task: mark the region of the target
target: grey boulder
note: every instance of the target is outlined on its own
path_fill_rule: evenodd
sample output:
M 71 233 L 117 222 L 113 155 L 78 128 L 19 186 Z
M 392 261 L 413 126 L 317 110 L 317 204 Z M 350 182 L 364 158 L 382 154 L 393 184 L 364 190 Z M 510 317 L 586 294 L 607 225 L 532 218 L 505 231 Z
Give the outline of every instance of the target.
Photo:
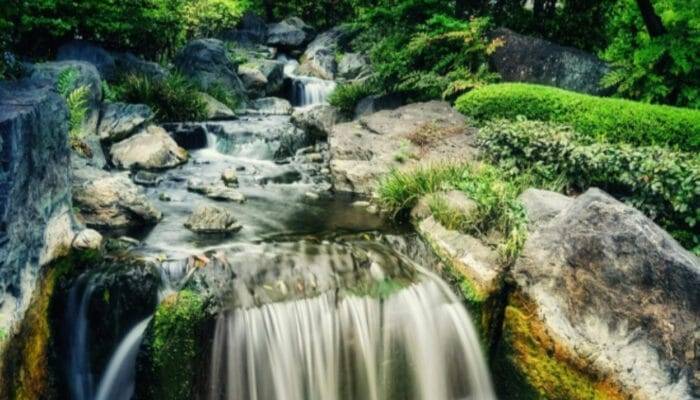
M 372 72 L 368 56 L 358 53 L 347 53 L 343 55 L 338 64 L 338 77 L 348 81 L 356 81 L 368 78 Z
M 220 234 L 233 233 L 242 229 L 242 225 L 237 220 L 229 209 L 223 207 L 211 205 L 199 205 L 192 213 L 184 225 L 188 229 L 196 233 L 207 234 Z
M 313 29 L 299 18 L 295 17 L 291 17 L 280 22 L 268 25 L 267 34 L 267 44 L 271 46 L 277 47 L 288 50 L 298 49 L 312 40 L 315 34 Z
M 326 138 L 331 131 L 334 125 L 341 121 L 341 115 L 335 107 L 323 104 L 297 109 L 292 115 L 292 122 L 301 129 L 305 130 L 318 138 Z
M 188 158 L 187 151 L 179 146 L 167 133 L 162 127 L 151 125 L 142 130 L 141 132 L 113 145 L 110 150 L 110 154 L 113 164 L 120 169 L 133 169 L 160 170 L 174 167 L 182 164 L 186 162 Z
M 154 115 L 150 108 L 146 105 L 140 104 L 114 103 L 104 103 L 102 107 L 101 116 L 98 132 L 101 140 L 113 142 L 125 139 L 153 120 Z
M 181 51 L 175 59 L 175 66 L 179 70 L 186 76 L 194 81 L 204 90 L 216 85 L 220 86 L 226 90 L 232 91 L 238 93 L 244 98 L 244 87 L 236 72 L 238 66 L 229 58 L 226 46 L 221 40 L 208 38 L 210 39 L 199 39 L 189 42 Z
M 301 64 L 299 68 L 299 73 L 307 75 L 315 76 L 322 79 L 331 80 L 335 79 L 338 71 L 338 66 L 335 55 L 345 49 L 351 38 L 351 32 L 347 27 L 340 26 L 321 33 L 309 44 L 301 58 Z
M 284 80 L 284 65 L 282 62 L 262 59 L 255 59 L 238 67 L 238 73 L 245 87 L 246 92 L 249 96 L 254 98 L 261 97 L 279 92 L 281 90 Z
M 206 104 L 207 120 L 228 120 L 236 118 L 236 113 L 227 106 L 208 94 L 204 93 L 200 93 L 200 95 Z
M 57 61 L 82 61 L 94 65 L 104 79 L 114 79 L 116 71 L 115 59 L 108 51 L 90 42 L 82 40 L 73 40 L 61 46 L 60 46 L 56 57 Z

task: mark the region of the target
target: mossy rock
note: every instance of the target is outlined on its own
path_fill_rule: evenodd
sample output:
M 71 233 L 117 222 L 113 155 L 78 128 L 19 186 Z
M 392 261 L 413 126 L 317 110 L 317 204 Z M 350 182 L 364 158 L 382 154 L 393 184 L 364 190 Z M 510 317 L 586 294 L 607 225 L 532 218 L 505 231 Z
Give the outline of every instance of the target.
M 551 337 L 543 323 L 538 319 L 534 304 L 526 299 L 522 294 L 516 292 L 510 296 L 505 311 L 502 334 L 492 364 L 493 376 L 498 377 L 497 391 L 500 398 L 516 400 L 614 400 L 627 398 L 613 382 L 586 369 L 585 360 L 579 359 L 560 343 Z
M 200 397 L 206 392 L 209 366 L 207 361 L 210 353 L 214 319 L 208 314 L 205 300 L 196 292 L 184 290 L 168 297 L 160 304 L 146 332 L 137 363 L 136 397 L 140 399 L 153 399 L 186 400 Z
M 57 307 L 55 303 L 55 291 L 62 281 L 85 266 L 101 259 L 101 253 L 94 251 L 74 252 L 57 260 L 45 267 L 23 321 L 15 333 L 6 333 L 2 346 L 7 346 L 0 361 L 0 399 L 33 400 L 45 398 L 53 398 L 57 387 L 57 375 L 55 347 L 55 335 L 53 327 L 53 316 Z

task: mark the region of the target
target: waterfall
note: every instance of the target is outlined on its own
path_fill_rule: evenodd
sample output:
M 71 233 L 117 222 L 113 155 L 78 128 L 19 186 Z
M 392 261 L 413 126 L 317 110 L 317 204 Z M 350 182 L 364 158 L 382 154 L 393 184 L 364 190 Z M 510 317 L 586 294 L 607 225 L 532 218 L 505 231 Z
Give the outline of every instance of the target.
M 114 355 L 111 359 L 105 373 L 100 382 L 95 400 L 130 400 L 134 392 L 135 372 L 135 366 L 139 348 L 146 329 L 152 317 L 148 317 L 136 325 L 126 336 L 117 349 Z
M 69 293 L 66 316 L 66 325 L 70 330 L 70 335 L 68 339 L 68 345 L 69 357 L 67 361 L 67 369 L 68 383 L 73 400 L 92 400 L 93 394 L 93 376 L 91 370 L 88 348 L 89 343 L 88 336 L 88 323 L 87 312 L 94 287 L 92 282 L 86 274 L 78 279 L 77 283 L 72 287 Z
M 295 106 L 302 107 L 325 103 L 328 97 L 335 88 L 336 86 L 335 82 L 311 77 L 297 76 L 293 78 L 292 85 L 292 104 Z
M 431 400 L 462 399 L 487 400 L 495 398 L 476 333 L 463 306 L 436 277 L 429 278 L 403 289 L 382 300 L 377 298 L 352 296 L 339 299 L 332 292 L 313 298 L 265 305 L 257 308 L 236 310 L 220 314 L 215 327 L 210 376 L 209 400 L 266 399 L 315 400 L 365 399 L 369 400 L 414 399 Z

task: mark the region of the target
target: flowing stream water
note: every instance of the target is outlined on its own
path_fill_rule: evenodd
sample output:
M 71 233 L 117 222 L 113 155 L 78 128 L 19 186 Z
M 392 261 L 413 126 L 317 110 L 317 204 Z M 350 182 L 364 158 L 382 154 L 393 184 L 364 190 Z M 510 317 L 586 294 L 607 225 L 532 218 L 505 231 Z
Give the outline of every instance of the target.
M 184 261 L 196 254 L 215 260 L 209 273 L 219 279 L 215 295 L 227 299 L 215 322 L 207 395 L 210 400 L 321 399 L 389 399 L 470 399 L 487 400 L 495 398 L 477 336 L 465 308 L 444 283 L 405 245 L 406 228 L 392 226 L 340 194 L 332 194 L 327 144 L 314 142 L 309 136 L 292 125 L 288 116 L 246 116 L 234 121 L 197 124 L 200 145 L 190 147 L 190 161 L 182 167 L 162 173 L 159 185 L 146 188 L 147 195 L 163 211 L 164 219 L 152 229 L 134 233 L 143 243 L 133 254 L 159 260 L 161 273 L 160 299 L 177 290 L 181 281 L 203 279 Z M 81 277 L 70 291 L 66 311 L 70 340 L 70 356 L 67 363 L 72 398 L 78 400 L 127 400 L 133 396 L 136 357 L 151 316 L 135 324 L 120 341 L 99 380 L 90 366 L 87 308 L 92 292 L 90 279 Z M 244 229 L 232 236 L 197 235 L 182 226 L 198 203 L 222 205 L 232 210 Z M 220 181 L 222 170 L 234 169 L 238 176 L 238 190 L 246 202 L 222 202 L 192 191 L 193 178 L 207 184 Z M 294 101 L 298 107 L 324 102 L 334 83 L 293 75 Z

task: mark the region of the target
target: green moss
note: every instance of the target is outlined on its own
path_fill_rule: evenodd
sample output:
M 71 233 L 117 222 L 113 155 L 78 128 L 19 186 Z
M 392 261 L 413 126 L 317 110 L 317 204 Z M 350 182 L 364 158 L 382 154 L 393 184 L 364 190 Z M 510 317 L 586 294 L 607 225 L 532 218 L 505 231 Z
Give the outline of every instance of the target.
M 474 118 L 486 120 L 497 118 L 516 119 L 519 115 L 533 120 L 550 121 L 568 124 L 581 133 L 603 141 L 629 143 L 639 145 L 671 145 L 690 151 L 697 151 L 700 147 L 700 111 L 659 105 L 653 105 L 620 99 L 604 98 L 581 94 L 550 87 L 527 84 L 510 83 L 491 85 L 476 89 L 457 99 L 456 106 L 459 111 Z
M 140 389 L 141 398 L 178 400 L 196 398 L 197 388 L 201 386 L 199 380 L 207 372 L 203 370 L 203 359 L 208 355 L 208 348 L 203 347 L 202 335 L 206 321 L 205 304 L 201 296 L 189 290 L 184 290 L 165 299 L 157 309 L 152 323 L 147 333 L 146 352 L 149 359 L 146 374 L 147 384 Z
M 544 399 L 559 400 L 601 400 L 625 398 L 611 382 L 592 373 L 585 366 L 576 362 L 576 357 L 552 338 L 534 313 L 534 306 L 518 294 L 511 296 L 509 305 L 505 309 L 504 329 L 498 351 L 496 355 L 493 369 L 495 375 L 499 377 L 498 393 L 500 397 L 516 400 Z

